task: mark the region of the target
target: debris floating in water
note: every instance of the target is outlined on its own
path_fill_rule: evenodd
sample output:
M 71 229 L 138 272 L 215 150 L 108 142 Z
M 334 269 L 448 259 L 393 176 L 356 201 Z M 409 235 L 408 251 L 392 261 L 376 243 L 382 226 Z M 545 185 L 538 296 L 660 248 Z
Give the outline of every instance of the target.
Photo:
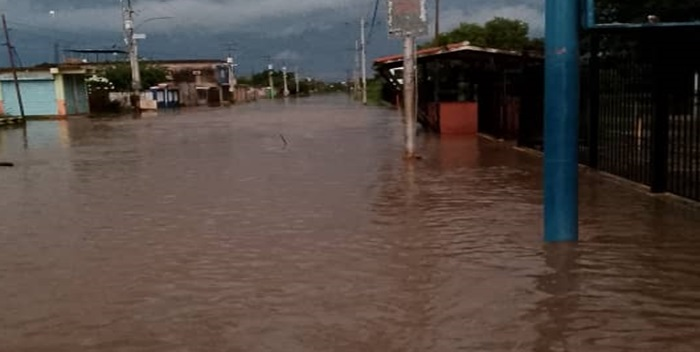
M 281 134 L 279 135 L 283 143 L 284 143 L 284 144 L 285 149 L 288 145 L 288 143 L 285 137 L 283 137 L 285 136 Z

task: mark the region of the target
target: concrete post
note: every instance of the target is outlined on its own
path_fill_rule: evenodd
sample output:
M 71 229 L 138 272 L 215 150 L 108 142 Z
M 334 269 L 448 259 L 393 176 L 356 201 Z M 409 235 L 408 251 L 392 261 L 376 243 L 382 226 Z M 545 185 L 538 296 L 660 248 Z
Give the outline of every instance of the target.
M 285 66 L 282 71 L 283 71 L 283 95 L 284 97 L 288 97 L 290 93 L 288 86 L 287 67 Z
M 140 101 L 141 81 L 138 57 L 138 43 L 134 35 L 135 33 L 134 22 L 133 18 L 134 12 L 131 0 L 127 0 L 124 9 L 124 26 L 127 44 L 128 44 L 130 64 L 132 73 L 132 84 L 131 103 L 134 114 L 140 114 L 141 111 L 140 106 Z
M 415 82 L 416 77 L 415 66 L 415 38 L 410 34 L 405 37 L 404 44 L 403 90 L 404 109 L 405 129 L 405 154 L 406 158 L 415 158 L 416 118 Z
M 361 20 L 361 69 L 362 73 L 361 82 L 362 88 L 361 86 L 362 92 L 362 102 L 365 106 L 368 102 L 367 97 L 367 60 L 366 45 L 365 24 L 365 20 L 364 16 Z
M 275 96 L 275 90 L 274 86 L 273 71 L 274 67 L 271 63 L 268 67 L 268 77 L 270 89 L 270 99 L 273 99 Z

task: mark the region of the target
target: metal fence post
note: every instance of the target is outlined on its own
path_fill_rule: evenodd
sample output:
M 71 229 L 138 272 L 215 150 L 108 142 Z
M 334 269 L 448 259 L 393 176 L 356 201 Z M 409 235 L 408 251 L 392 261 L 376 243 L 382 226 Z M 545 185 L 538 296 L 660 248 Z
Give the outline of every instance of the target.
M 590 76 L 588 101 L 589 107 L 589 129 L 588 133 L 589 149 L 589 166 L 594 169 L 599 169 L 599 144 L 600 122 L 600 56 L 599 58 L 600 38 L 598 34 L 592 33 L 590 39 L 590 53 L 591 55 L 589 63 Z
M 651 170 L 651 193 L 663 193 L 668 190 L 669 168 L 669 161 L 668 163 L 670 137 L 669 102 L 666 90 L 665 68 L 660 57 L 661 53 L 658 50 L 654 52 L 652 69 L 654 78 L 653 98 L 654 102 L 654 112 L 652 138 L 652 159 L 650 164 Z M 657 45 L 659 39 L 655 39 Z

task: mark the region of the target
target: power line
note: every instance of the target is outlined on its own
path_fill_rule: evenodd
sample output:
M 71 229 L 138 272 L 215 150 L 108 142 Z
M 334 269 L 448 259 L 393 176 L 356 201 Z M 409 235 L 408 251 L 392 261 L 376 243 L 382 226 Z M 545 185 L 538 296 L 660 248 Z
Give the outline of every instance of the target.
M 368 42 L 370 42 L 372 38 L 376 23 L 379 8 L 379 4 L 380 0 L 375 0 L 374 11 L 372 17 L 369 34 L 368 37 Z
M 11 48 L 17 61 L 19 65 L 19 67 L 24 67 L 23 63 L 19 54 L 17 51 L 15 46 L 12 46 Z

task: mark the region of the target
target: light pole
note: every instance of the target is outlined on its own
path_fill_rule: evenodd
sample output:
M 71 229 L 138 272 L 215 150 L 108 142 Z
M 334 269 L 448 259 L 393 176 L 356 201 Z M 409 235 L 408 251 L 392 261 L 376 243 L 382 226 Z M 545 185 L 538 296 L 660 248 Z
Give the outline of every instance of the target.
M 296 67 L 295 72 L 295 81 L 296 95 L 298 98 L 300 94 L 300 90 L 299 73 L 299 69 L 300 68 Z
M 132 75 L 132 86 L 131 103 L 135 114 L 140 114 L 141 110 L 140 103 L 141 81 L 141 77 L 138 56 L 138 39 L 145 39 L 145 35 L 136 33 L 136 30 L 147 23 L 157 20 L 170 19 L 174 17 L 154 17 L 146 19 L 137 26 L 134 25 L 134 11 L 132 5 L 132 0 L 121 0 L 123 9 L 123 16 L 125 36 L 125 41 L 128 47 L 129 56 Z
M 354 86 L 353 99 L 357 99 L 359 90 L 361 89 L 360 84 L 361 77 L 360 68 L 360 59 L 361 61 L 360 52 L 360 43 L 357 39 L 355 42 L 355 58 L 354 81 Z
M 435 0 L 435 46 L 439 45 L 440 33 L 440 0 Z
M 58 65 L 59 63 L 60 65 L 59 43 L 57 37 L 56 39 L 55 37 L 53 46 L 54 56 L 54 63 Z M 49 16 L 50 15 L 54 24 L 55 27 L 56 25 L 56 19 L 57 13 L 55 10 L 51 10 L 50 12 L 49 10 Z M 53 35 L 58 36 L 56 33 Z
M 274 88 L 273 71 L 274 67 L 273 64 L 269 64 L 268 67 L 268 77 L 270 89 L 270 99 L 273 99 L 275 95 L 274 92 Z
M 360 21 L 360 38 L 355 41 L 355 56 L 354 79 L 354 91 L 353 93 L 354 99 L 362 99 L 363 104 L 367 104 L 367 70 L 366 47 L 366 21 L 363 16 Z M 345 25 L 352 25 L 352 22 L 345 22 Z
M 123 9 L 123 17 L 125 37 L 125 41 L 128 48 L 132 79 L 132 90 L 130 99 L 133 111 L 135 115 L 140 115 L 141 110 L 140 103 L 141 80 L 139 63 L 138 60 L 138 50 L 137 41 L 135 37 L 134 18 L 134 12 L 131 0 L 121 0 Z
M 234 103 L 236 102 L 236 87 L 237 81 L 235 75 L 235 68 L 237 65 L 233 56 L 234 55 L 230 55 L 227 59 L 228 78 L 229 88 L 229 100 Z
M 284 90 L 283 95 L 284 93 L 284 97 L 288 97 L 290 93 L 288 87 L 287 71 L 287 67 L 285 65 L 282 69 L 283 73 L 283 78 Z
M 366 47 L 365 24 L 365 19 L 366 18 L 362 17 L 360 27 L 361 25 L 361 43 L 360 41 L 361 49 L 361 64 L 362 78 L 361 82 L 362 86 L 362 102 L 365 106 L 367 103 L 367 78 L 366 55 Z

